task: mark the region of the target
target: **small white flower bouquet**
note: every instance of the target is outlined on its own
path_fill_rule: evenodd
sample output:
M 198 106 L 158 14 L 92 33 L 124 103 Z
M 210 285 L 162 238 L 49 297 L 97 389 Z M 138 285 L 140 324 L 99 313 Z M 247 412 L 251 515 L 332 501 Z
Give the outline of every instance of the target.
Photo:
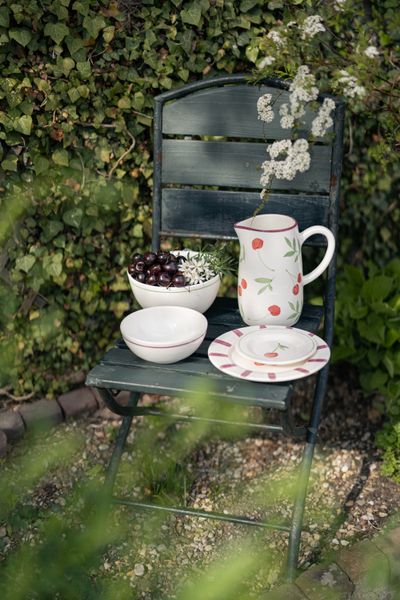
M 261 164 L 262 171 L 260 182 L 263 188 L 260 196 L 265 199 L 273 177 L 286 180 L 293 180 L 297 173 L 304 173 L 310 168 L 311 158 L 309 150 L 309 141 L 303 137 L 294 140 L 288 139 L 278 140 L 267 146 L 268 159 Z M 289 87 L 289 102 L 281 105 L 279 110 L 280 126 L 284 129 L 291 129 L 305 113 L 307 104 L 316 100 L 318 96 L 318 89 L 315 84 L 315 77 L 310 72 L 307 66 L 303 65 L 298 68 L 296 75 Z M 333 124 L 331 115 L 335 108 L 335 101 L 330 98 L 325 98 L 311 124 L 311 133 L 314 138 L 322 138 Z M 272 122 L 275 117 L 272 102 L 272 95 L 267 93 L 260 97 L 257 102 L 258 118 L 266 123 Z

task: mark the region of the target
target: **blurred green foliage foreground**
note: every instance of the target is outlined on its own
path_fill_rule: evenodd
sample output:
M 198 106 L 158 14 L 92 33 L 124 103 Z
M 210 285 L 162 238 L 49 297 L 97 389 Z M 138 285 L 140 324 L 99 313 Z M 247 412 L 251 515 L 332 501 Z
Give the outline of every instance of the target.
M 397 251 L 400 212 L 396 202 L 399 192 L 399 99 L 398 95 L 400 14 L 393 0 L 317 3 L 303 1 L 225 0 L 144 0 L 140 1 L 4 0 L 0 3 L 0 58 L 3 72 L 0 82 L 0 385 L 4 397 L 51 397 L 73 385 L 118 334 L 118 322 L 132 302 L 124 271 L 132 252 L 150 245 L 152 173 L 151 155 L 153 95 L 189 81 L 226 72 L 249 72 L 253 81 L 264 75 L 292 76 L 300 64 L 309 64 L 321 88 L 345 96 L 347 107 L 340 243 L 339 300 L 336 342 L 341 349 L 336 356 L 358 365 L 366 391 L 377 390 L 388 398 L 390 421 L 381 442 L 387 447 L 388 472 L 400 475 L 399 418 L 399 306 L 397 266 L 385 266 Z M 312 37 L 300 36 L 298 26 L 317 11 L 326 29 Z M 353 90 L 339 87 L 341 70 L 346 69 L 366 92 L 362 98 L 352 96 Z M 279 45 L 268 33 L 276 29 L 286 44 Z M 344 270 L 344 264 L 355 265 L 360 271 Z M 375 296 L 370 289 L 377 286 L 382 290 Z
M 102 477 L 102 466 L 89 460 L 84 468 L 78 459 L 89 449 L 81 432 L 64 426 L 51 435 L 39 431 L 21 443 L 3 463 L 0 478 L 0 523 L 5 525 L 13 545 L 3 554 L 3 539 L 0 545 L 0 599 L 5 600 L 133 600 L 145 597 L 160 600 L 172 597 L 183 600 L 262 600 L 266 589 L 275 583 L 284 566 L 284 554 L 270 548 L 270 536 L 288 535 L 259 528 L 242 528 L 234 538 L 219 544 L 216 552 L 206 561 L 181 561 L 174 554 L 177 544 L 188 544 L 184 534 L 173 533 L 178 518 L 161 512 L 143 515 L 126 507 L 110 506 Z M 138 426 L 134 433 L 134 448 L 129 442 L 115 490 L 116 495 L 145 497 L 162 505 L 185 503 L 190 482 L 182 477 L 197 446 L 214 437 L 238 438 L 240 434 L 236 426 L 211 428 L 208 423 L 196 422 L 189 427 L 171 425 L 171 420 L 158 420 L 150 426 Z M 296 488 L 297 470 L 290 463 L 278 474 L 261 475 L 253 481 L 251 496 L 246 494 L 246 481 L 242 482 L 242 490 L 220 489 L 225 506 L 231 506 L 236 514 L 235 502 L 245 505 L 248 513 L 264 517 L 270 522 L 287 521 Z M 207 402 L 201 391 L 187 408 L 193 409 L 200 403 L 205 416 L 222 419 L 239 417 L 231 408 Z M 163 540 L 167 567 L 150 570 L 142 554 L 143 547 L 157 547 Z M 335 519 L 335 513 L 321 505 L 311 507 L 309 515 L 313 528 Z M 60 478 L 68 480 L 60 503 L 54 498 L 43 502 L 44 488 L 60 485 Z M 381 575 L 373 563 L 369 569 L 365 592 L 374 588 Z M 342 598 L 342 592 L 325 585 L 325 600 Z M 127 568 L 120 571 L 110 569 L 111 563 L 122 563 Z M 167 584 L 162 578 L 167 569 L 172 572 Z M 62 475 L 75 467 L 74 477 Z M 176 537 L 175 541 L 166 537 L 165 530 Z M 165 452 L 155 451 L 160 442 Z M 249 436 L 245 428 L 240 435 Z
M 141 598 L 140 583 L 125 577 L 107 576 L 102 567 L 107 553 L 118 548 L 122 559 L 129 554 L 140 561 L 140 548 L 146 545 L 159 543 L 160 527 L 170 518 L 162 513 L 147 521 L 140 535 L 132 534 L 134 518 L 128 517 L 126 509 L 110 505 L 99 465 L 93 465 L 90 470 L 78 474 L 74 488 L 70 492 L 62 508 L 53 504 L 46 510 L 25 506 L 26 499 L 43 478 L 51 480 L 52 473 L 70 469 L 76 457 L 82 453 L 85 443 L 79 435 L 65 432 L 58 440 L 46 439 L 43 432 L 38 431 L 32 438 L 24 441 L 20 454 L 13 458 L 11 464 L 5 465 L 0 480 L 0 521 L 21 530 L 33 521 L 38 537 L 34 543 L 17 543 L 0 564 L 0 597 L 4 600 L 53 599 L 68 600 L 97 599 L 117 600 Z M 135 434 L 135 451 L 129 451 L 131 460 L 122 466 L 119 490 L 132 495 L 133 491 L 145 490 L 160 504 L 182 501 L 184 495 L 178 474 L 179 468 L 197 444 L 212 433 L 209 423 L 196 422 L 189 428 L 171 428 L 170 421 L 158 420 L 155 429 L 142 427 Z M 181 565 L 170 556 L 171 567 L 176 573 L 176 598 L 180 600 L 244 600 L 249 597 L 253 576 L 262 570 L 264 582 L 268 582 L 269 574 L 280 570 L 284 565 L 269 553 L 262 531 L 229 543 L 219 550 L 218 560 L 208 565 Z M 295 490 L 296 471 L 292 470 L 288 480 L 284 479 L 274 482 L 261 480 L 254 495 L 260 511 L 267 514 L 283 492 L 291 497 Z M 216 418 L 232 418 L 232 409 L 209 405 L 200 391 L 193 401 L 192 409 L 200 403 L 205 415 Z M 168 452 L 157 456 L 150 469 L 145 468 L 149 457 L 154 458 L 154 437 L 170 437 Z M 218 436 L 238 436 L 237 427 L 218 428 Z M 154 598 L 167 598 L 158 591 L 164 587 L 154 572 Z M 260 552 L 260 543 L 265 550 Z

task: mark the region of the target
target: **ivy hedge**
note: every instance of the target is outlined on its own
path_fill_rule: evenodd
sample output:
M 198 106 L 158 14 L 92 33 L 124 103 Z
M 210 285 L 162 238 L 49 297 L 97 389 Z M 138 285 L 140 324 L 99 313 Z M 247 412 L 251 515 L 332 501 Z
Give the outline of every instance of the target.
M 370 83 L 370 95 L 363 104 L 350 100 L 347 111 L 341 223 L 341 263 L 364 264 L 367 260 L 381 267 L 397 252 L 400 211 L 394 199 L 399 193 L 398 145 L 400 141 L 397 103 L 392 84 L 399 76 L 398 49 L 400 18 L 394 1 L 348 3 L 347 13 L 342 7 L 346 2 L 319 3 L 308 0 L 189 0 L 29 0 L 1 0 L 0 5 L 0 60 L 3 68 L 0 83 L 0 271 L 0 341 L 3 359 L 0 369 L 0 385 L 6 393 L 54 396 L 79 378 L 78 372 L 91 366 L 116 334 L 116 323 L 132 304 L 124 269 L 133 251 L 148 247 L 150 239 L 152 176 L 151 152 L 153 95 L 196 79 L 227 72 L 262 72 L 260 62 L 273 43 L 265 34 L 292 19 L 300 23 L 314 11 L 325 10 L 326 32 L 309 43 L 300 38 L 282 52 L 270 71 L 287 78 L 303 62 L 320 71 L 322 84 L 329 88 L 328 49 L 339 66 L 352 60 L 358 47 L 374 42 L 386 58 L 374 70 L 363 57 L 353 65 Z M 348 314 L 339 314 L 339 345 L 350 329 Z

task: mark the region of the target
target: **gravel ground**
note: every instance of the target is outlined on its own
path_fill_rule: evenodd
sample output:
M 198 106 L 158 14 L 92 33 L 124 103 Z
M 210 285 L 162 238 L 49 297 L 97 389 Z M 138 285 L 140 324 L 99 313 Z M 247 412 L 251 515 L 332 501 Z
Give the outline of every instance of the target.
M 184 425 L 161 427 L 158 420 L 139 420 L 128 437 L 129 444 L 123 457 L 117 493 L 144 496 L 156 495 L 161 500 L 178 498 L 193 507 L 262 516 L 283 521 L 290 516 L 291 505 L 287 498 L 293 483 L 292 475 L 301 458 L 302 444 L 277 436 L 258 435 L 222 440 L 210 435 L 194 447 L 183 462 L 180 458 L 179 433 L 186 430 Z M 305 567 L 334 549 L 347 546 L 380 530 L 390 516 L 400 508 L 400 486 L 380 475 L 379 456 L 374 448 L 373 438 L 380 419 L 378 412 L 357 392 L 352 391 L 350 375 L 336 370 L 332 376 L 313 467 L 312 479 L 306 514 L 307 529 L 302 536 L 301 563 Z M 228 545 L 237 549 L 247 536 L 266 562 L 248 577 L 249 598 L 258 598 L 261 590 L 272 587 L 278 580 L 280 563 L 285 551 L 288 536 L 284 534 L 202 519 L 135 512 L 119 506 L 112 513 L 112 523 L 124 527 L 124 535 L 118 543 L 110 544 L 94 577 L 104 575 L 128 582 L 142 599 L 171 598 L 176 596 L 177 586 L 219 558 L 228 567 L 230 558 L 221 551 Z M 120 420 L 104 408 L 91 417 L 61 426 L 42 438 L 38 446 L 57 448 L 67 433 L 78 433 L 83 436 L 84 446 L 69 465 L 52 470 L 27 494 L 25 512 L 0 525 L 0 558 L 4 559 L 22 542 L 33 546 L 41 543 L 42 529 L 39 522 L 50 512 L 59 512 L 72 522 L 78 518 L 78 508 L 69 506 L 68 499 L 76 482 L 95 478 L 107 464 Z M 16 471 L 20 455 L 26 453 L 27 441 L 23 441 L 13 449 L 3 467 L 5 475 Z M 303 382 L 295 399 L 296 412 L 299 418 L 307 412 L 307 382 Z M 134 442 L 150 434 L 156 441 L 137 451 Z M 173 460 L 168 470 L 175 476 L 166 479 L 164 458 Z M 149 486 L 149 478 L 157 479 L 157 483 Z

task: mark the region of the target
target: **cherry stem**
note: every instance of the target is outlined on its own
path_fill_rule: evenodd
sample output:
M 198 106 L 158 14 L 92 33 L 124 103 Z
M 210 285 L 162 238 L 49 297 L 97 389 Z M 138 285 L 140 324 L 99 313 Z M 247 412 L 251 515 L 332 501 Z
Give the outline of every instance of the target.
M 257 254 L 260 261 L 263 265 L 264 267 L 270 271 L 275 272 L 275 269 L 273 269 L 267 265 L 266 265 L 262 259 L 260 254 L 259 253 Z

